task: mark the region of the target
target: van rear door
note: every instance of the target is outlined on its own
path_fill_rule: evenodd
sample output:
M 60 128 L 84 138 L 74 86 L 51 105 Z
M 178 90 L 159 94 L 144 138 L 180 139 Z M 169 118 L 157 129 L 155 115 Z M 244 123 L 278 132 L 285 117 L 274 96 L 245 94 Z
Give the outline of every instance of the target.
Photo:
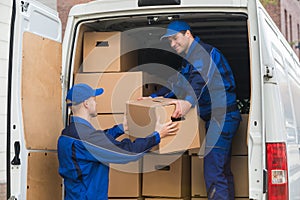
M 8 130 L 7 139 L 8 143 L 7 166 L 7 197 L 13 199 L 62 199 L 62 181 L 58 174 L 58 163 L 56 149 L 56 142 L 63 126 L 62 111 L 61 56 L 61 23 L 56 12 L 37 2 L 29 0 L 27 1 L 15 0 L 13 4 L 11 37 L 9 74 L 8 107 Z

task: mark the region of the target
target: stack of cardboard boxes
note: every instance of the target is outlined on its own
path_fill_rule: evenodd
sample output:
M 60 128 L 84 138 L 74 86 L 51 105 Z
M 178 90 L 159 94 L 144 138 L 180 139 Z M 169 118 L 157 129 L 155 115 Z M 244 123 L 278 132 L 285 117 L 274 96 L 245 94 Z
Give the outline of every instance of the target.
M 142 72 L 127 72 L 137 65 L 137 53 L 132 51 L 127 53 L 127 48 L 134 48 L 134 41 L 126 35 L 119 32 L 85 32 L 83 42 L 83 59 L 82 70 L 74 76 L 74 83 L 85 83 L 94 88 L 104 88 L 104 93 L 96 99 L 97 103 L 97 109 L 98 115 L 92 123 L 95 128 L 105 130 L 123 122 L 125 107 L 125 102 L 131 99 L 136 99 L 143 95 L 143 76 Z M 111 164 L 109 188 L 109 198 L 129 198 L 136 199 L 141 196 L 141 175 L 140 171 L 141 161 L 137 161 L 124 165 Z M 123 138 L 128 136 L 124 135 Z
M 97 98 L 97 107 L 98 115 L 91 124 L 97 129 L 106 129 L 123 122 L 124 115 L 125 111 L 129 128 L 129 135 L 121 136 L 122 138 L 127 137 L 133 139 L 136 137 L 145 137 L 154 131 L 156 121 L 164 122 L 169 120 L 171 115 L 174 110 L 174 105 L 168 104 L 169 99 L 156 99 L 141 101 L 136 101 L 136 98 L 150 94 L 157 88 L 142 84 L 150 80 L 144 80 L 146 76 L 141 71 L 130 72 L 138 63 L 138 56 L 136 52 L 128 51 L 128 49 L 134 49 L 134 39 L 123 36 L 121 32 L 87 32 L 84 34 L 83 53 L 83 65 L 82 70 L 75 74 L 74 83 L 88 83 L 92 88 L 104 87 L 104 93 Z M 197 200 L 206 199 L 206 194 L 203 176 L 202 158 L 197 155 L 200 145 L 204 138 L 205 133 L 203 121 L 199 120 L 196 109 L 192 109 L 179 123 L 180 128 L 176 135 L 162 139 L 161 144 L 154 148 L 148 153 L 141 160 L 124 165 L 111 164 L 109 188 L 109 199 L 133 199 L 158 200 L 162 199 L 167 200 L 177 199 L 181 200 L 193 199 Z M 234 143 L 233 150 L 232 168 L 235 173 L 235 181 L 238 186 L 236 193 L 236 197 L 248 197 L 247 151 L 246 140 L 247 117 L 243 116 L 244 119 Z M 190 154 L 182 153 L 187 149 L 196 149 L 196 151 L 190 150 Z
M 186 152 L 187 149 L 194 149 L 200 147 L 200 143 L 199 130 L 204 132 L 204 123 L 200 120 L 200 127 L 197 111 L 194 107 L 179 121 L 177 121 L 179 130 L 174 135 L 162 138 L 160 144 L 153 148 L 152 147 L 151 153 L 145 155 L 143 159 L 142 196 L 149 200 L 159 200 L 160 198 L 177 199 L 189 199 L 191 192 L 190 184 L 191 182 L 190 177 L 191 178 L 190 156 Z M 172 119 L 170 118 L 175 109 L 175 105 L 171 104 L 172 99 L 160 98 L 155 98 L 153 99 L 147 99 L 138 101 L 134 100 L 127 102 L 127 117 L 129 133 L 130 137 L 144 137 L 146 132 L 147 133 L 155 131 L 157 123 L 162 124 Z
M 235 186 L 235 198 L 240 200 L 244 199 L 248 199 L 249 193 L 248 188 L 248 157 L 247 138 L 248 114 L 242 114 L 242 121 L 236 134 L 233 140 L 232 147 L 232 151 L 231 168 L 233 173 Z M 191 192 L 192 200 L 203 200 L 207 199 L 207 196 L 204 179 L 203 162 L 203 155 L 199 155 L 196 151 L 190 151 L 191 157 Z

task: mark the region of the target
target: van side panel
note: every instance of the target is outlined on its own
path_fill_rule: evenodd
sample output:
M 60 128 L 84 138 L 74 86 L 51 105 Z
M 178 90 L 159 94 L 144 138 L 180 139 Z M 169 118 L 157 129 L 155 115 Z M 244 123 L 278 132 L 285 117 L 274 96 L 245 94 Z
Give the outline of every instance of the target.
M 7 136 L 6 138 L 7 132 L 7 103 L 8 69 L 9 50 L 10 36 L 10 28 L 12 8 L 12 0 L 2 0 L 0 4 L 0 28 L 1 32 L 0 37 L 0 86 L 1 84 L 0 91 L 0 142 L 1 140 L 0 147 L 0 184 L 5 183 L 6 181 L 6 144 Z
M 300 67 L 299 63 L 295 58 L 293 50 L 282 35 L 263 9 L 260 9 L 260 19 L 263 45 L 262 46 L 262 63 L 264 68 L 270 70 L 265 72 L 264 85 L 264 96 L 266 132 L 266 143 L 285 143 L 286 147 L 287 160 L 282 162 L 287 162 L 288 169 L 287 176 L 289 194 L 288 195 L 290 199 L 300 199 L 300 193 L 299 189 L 300 183 L 300 170 L 299 129 L 300 118 L 299 114 L 300 82 Z

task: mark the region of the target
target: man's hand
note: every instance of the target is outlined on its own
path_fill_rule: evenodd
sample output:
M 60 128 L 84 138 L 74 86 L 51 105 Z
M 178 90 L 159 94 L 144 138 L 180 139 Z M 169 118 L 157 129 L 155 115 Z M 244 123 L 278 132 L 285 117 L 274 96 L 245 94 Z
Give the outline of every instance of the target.
M 171 120 L 168 122 L 164 124 L 160 124 L 158 118 L 158 122 L 157 120 L 155 131 L 157 131 L 159 134 L 161 138 L 171 135 L 175 135 L 178 130 L 178 123 L 172 122 Z
M 190 102 L 183 100 L 175 100 L 170 103 L 170 104 L 174 104 L 175 106 L 175 110 L 172 115 L 172 118 L 179 118 L 183 117 L 186 113 L 187 114 L 190 109 L 192 105 Z
M 149 96 L 147 97 L 140 97 L 136 99 L 138 100 L 151 99 L 153 97 Z
M 127 131 L 128 131 L 128 127 L 126 115 L 124 115 L 123 120 L 123 126 L 124 132 Z

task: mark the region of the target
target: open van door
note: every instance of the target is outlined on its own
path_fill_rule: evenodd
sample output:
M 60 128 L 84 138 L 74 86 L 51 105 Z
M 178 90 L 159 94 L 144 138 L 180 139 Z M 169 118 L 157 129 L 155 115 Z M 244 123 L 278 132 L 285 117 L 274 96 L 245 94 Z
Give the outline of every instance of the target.
M 62 181 L 58 173 L 58 164 L 56 148 L 57 139 L 63 127 L 62 109 L 61 56 L 61 24 L 58 13 L 35 1 L 29 0 L 27 1 L 13 0 L 12 11 L 10 53 L 10 57 L 8 85 L 8 129 L 7 139 L 8 143 L 7 164 L 7 197 L 10 199 L 62 199 Z

